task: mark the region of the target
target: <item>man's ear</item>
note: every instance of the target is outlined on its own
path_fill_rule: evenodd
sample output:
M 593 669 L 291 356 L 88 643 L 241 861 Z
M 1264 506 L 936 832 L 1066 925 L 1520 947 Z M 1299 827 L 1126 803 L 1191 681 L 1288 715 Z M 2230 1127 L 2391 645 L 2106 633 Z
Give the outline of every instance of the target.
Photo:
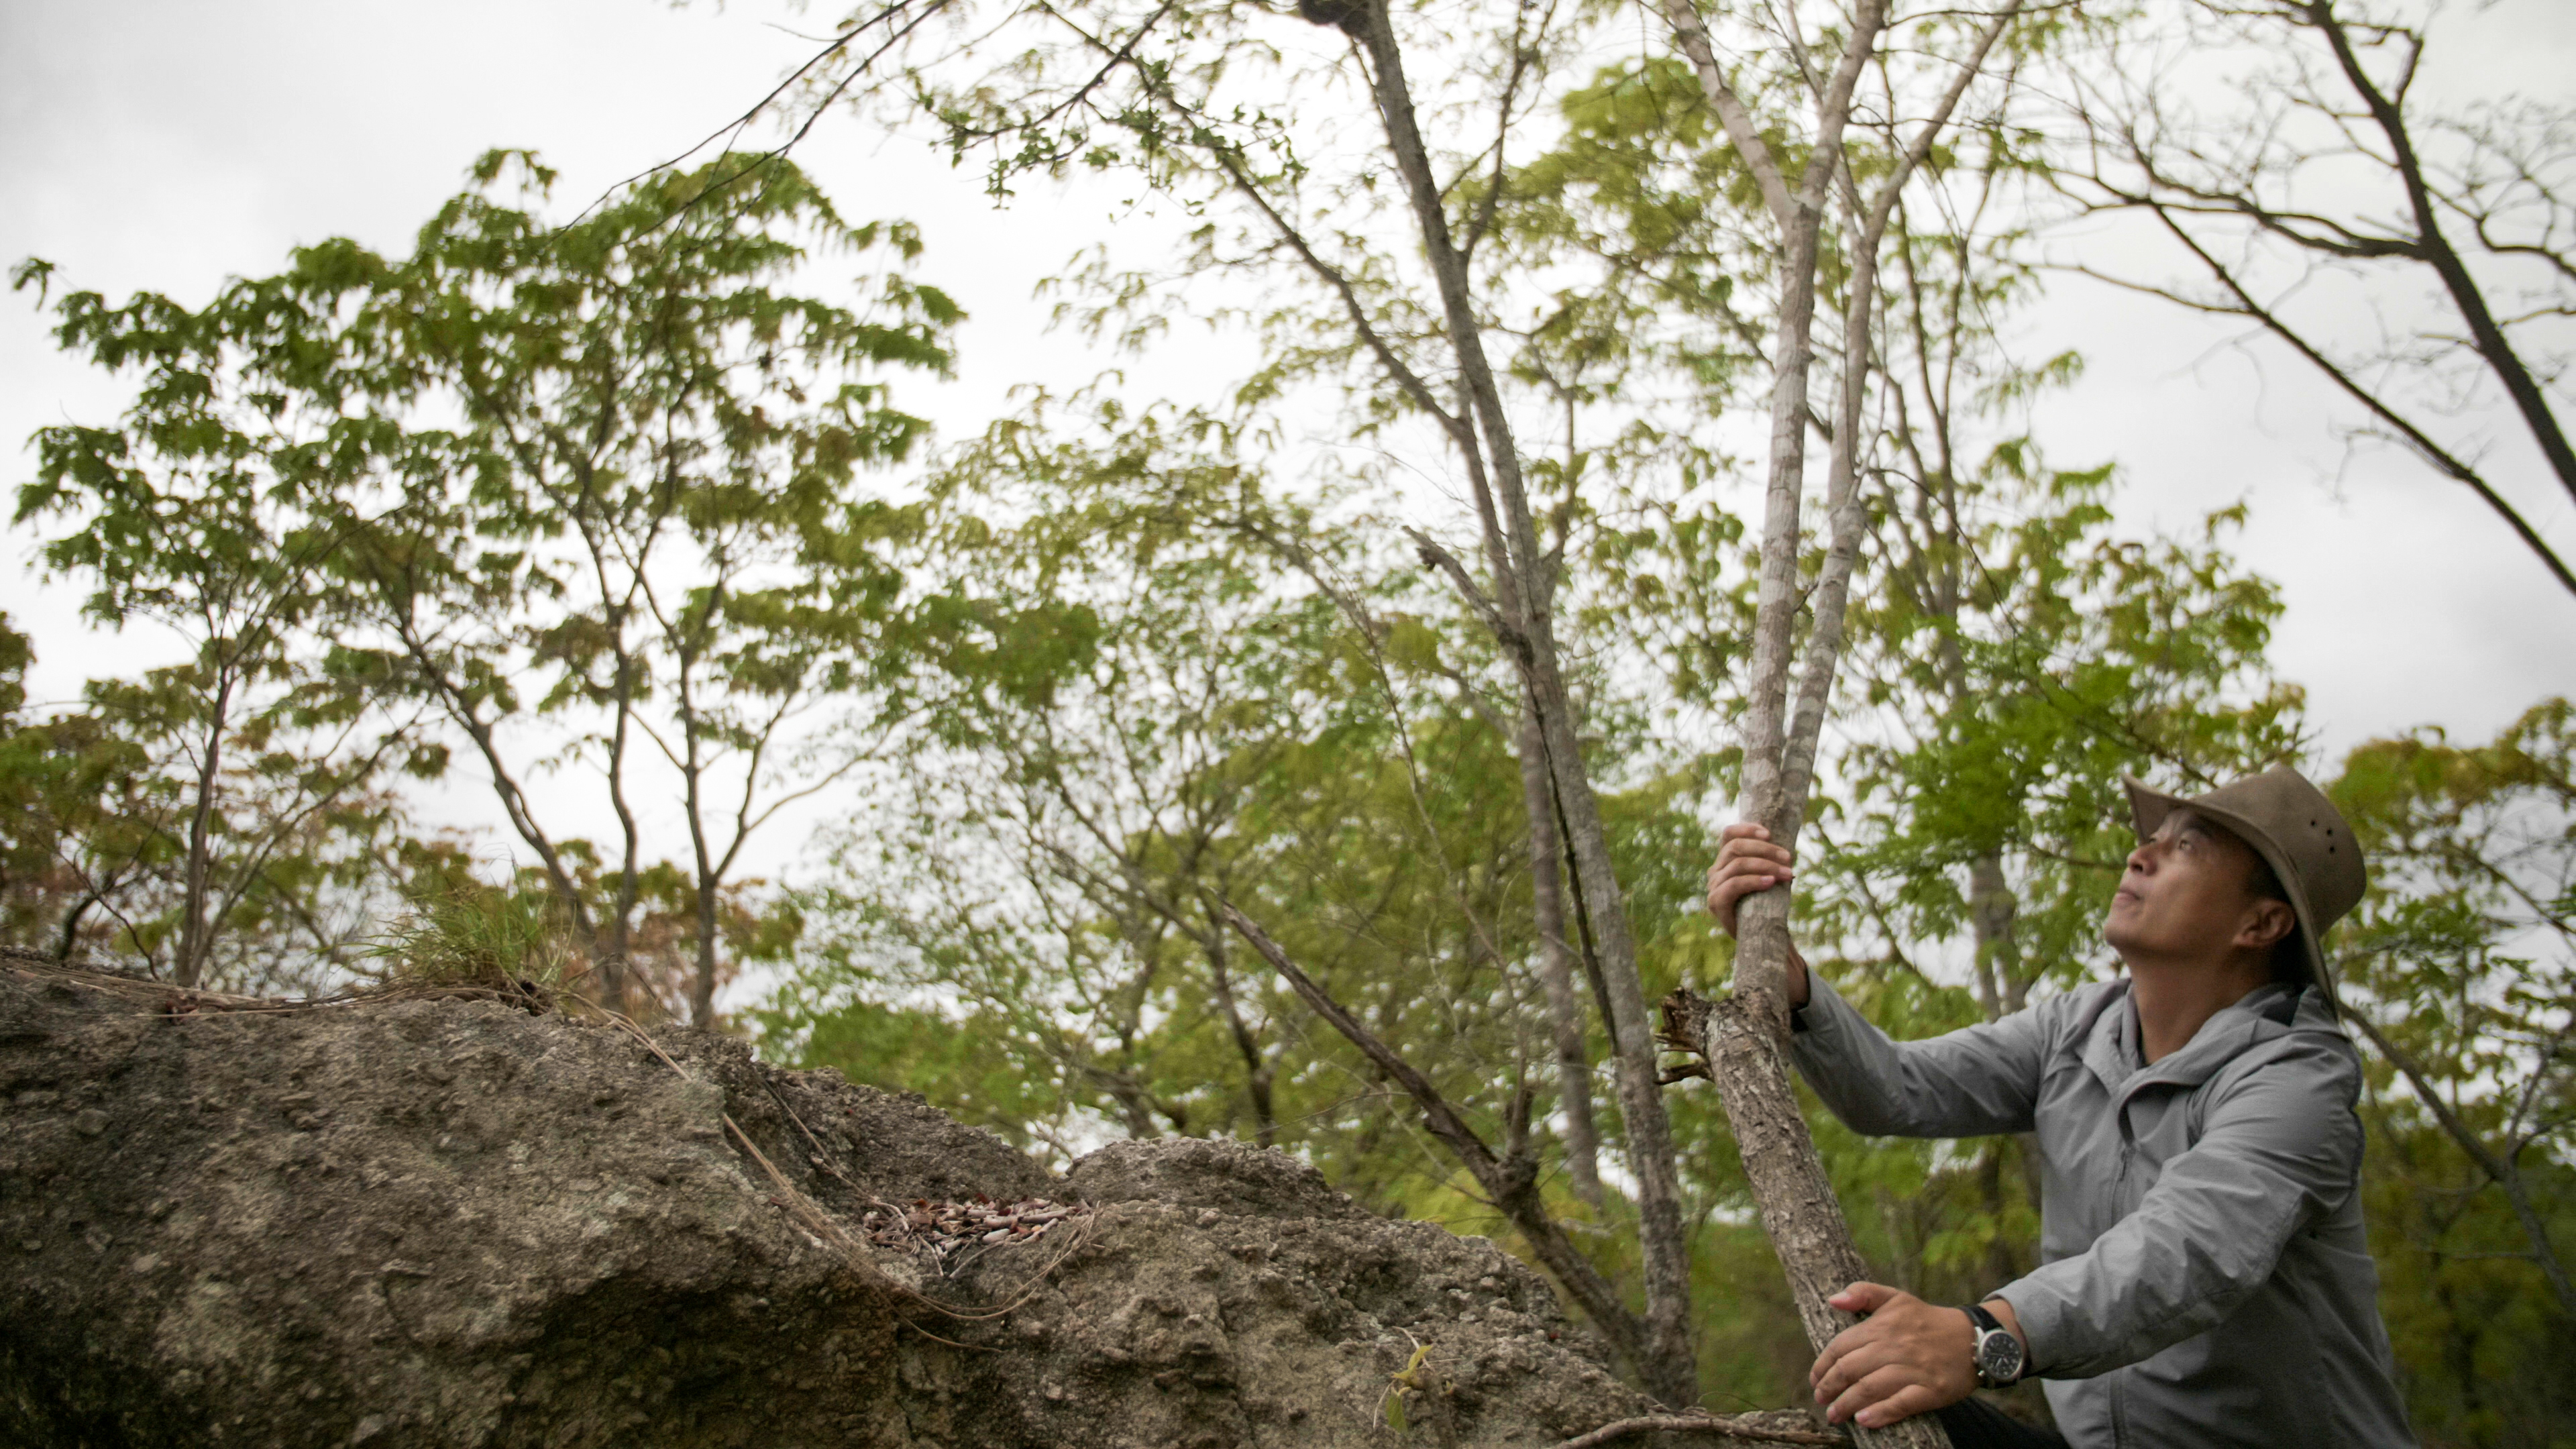
M 2266 951 L 2293 932 L 2298 924 L 2295 913 L 2286 902 L 2266 899 L 2256 902 L 2241 920 L 2238 934 L 2233 944 L 2240 949 Z

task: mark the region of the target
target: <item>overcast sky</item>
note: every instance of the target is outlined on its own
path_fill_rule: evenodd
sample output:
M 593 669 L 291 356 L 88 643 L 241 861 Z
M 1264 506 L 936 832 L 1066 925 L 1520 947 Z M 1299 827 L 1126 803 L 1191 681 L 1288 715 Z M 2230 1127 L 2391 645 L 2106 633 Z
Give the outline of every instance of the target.
M 760 2 L 676 11 L 640 0 L 233 0 L 0 0 L 0 262 L 37 254 L 62 264 L 59 282 L 120 295 L 144 287 L 197 303 L 228 275 L 275 270 L 291 246 L 336 234 L 399 249 L 487 146 L 532 146 L 563 171 L 562 195 L 583 201 L 628 174 L 683 151 L 758 95 L 811 46 L 765 21 L 822 24 Z M 2274 657 L 2283 674 L 2307 686 L 2329 755 L 2365 737 L 2427 723 L 2481 736 L 2545 694 L 2576 690 L 2576 602 L 2554 587 L 2467 493 L 2386 452 L 2348 460 L 2329 398 L 2290 362 L 2156 304 L 2070 283 L 2034 313 L 2022 344 L 2035 355 L 2073 344 L 2088 354 L 2087 380 L 2046 412 L 2047 439 L 2059 463 L 2120 462 L 2124 517 L 2176 527 L 2242 497 L 2254 508 L 2242 555 L 2285 588 L 2289 608 Z M 951 438 L 993 415 L 1014 384 L 1075 385 L 1107 364 L 1072 338 L 1047 336 L 1032 289 L 1086 239 L 1150 240 L 1150 226 L 1103 190 L 1024 194 L 1004 212 L 913 142 L 870 139 L 855 121 L 826 122 L 800 157 L 851 217 L 903 215 L 921 222 L 930 245 L 921 273 L 969 307 L 956 385 L 911 384 L 901 401 L 938 418 Z M 27 296 L 0 299 L 0 482 L 13 489 L 33 468 L 19 442 L 50 420 L 110 421 L 120 403 L 116 384 L 54 354 Z M 2576 4 L 2522 0 L 2489 10 L 2443 64 L 2444 82 L 2565 99 L 2576 65 Z M 40 696 L 69 697 L 84 676 L 166 659 L 167 640 L 98 638 L 79 628 L 73 593 L 10 567 L 0 606 L 38 639 Z M 2576 554 L 2576 511 L 2527 470 L 2517 489 L 2563 553 Z

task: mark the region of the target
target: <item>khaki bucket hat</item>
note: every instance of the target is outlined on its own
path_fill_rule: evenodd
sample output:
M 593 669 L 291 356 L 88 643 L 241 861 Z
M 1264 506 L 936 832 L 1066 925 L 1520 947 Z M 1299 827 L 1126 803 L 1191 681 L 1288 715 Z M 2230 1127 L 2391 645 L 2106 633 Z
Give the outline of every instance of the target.
M 2369 884 L 2365 861 L 2349 827 L 2324 794 L 2292 767 L 2280 766 L 2189 799 L 2158 792 L 2133 779 L 2124 779 L 2140 839 L 2152 836 L 2172 809 L 2186 807 L 2224 826 L 2246 842 L 2271 867 L 2289 899 L 2312 972 L 2330 1007 L 2340 1015 L 2336 984 L 2323 947 L 2324 932 L 2360 902 Z

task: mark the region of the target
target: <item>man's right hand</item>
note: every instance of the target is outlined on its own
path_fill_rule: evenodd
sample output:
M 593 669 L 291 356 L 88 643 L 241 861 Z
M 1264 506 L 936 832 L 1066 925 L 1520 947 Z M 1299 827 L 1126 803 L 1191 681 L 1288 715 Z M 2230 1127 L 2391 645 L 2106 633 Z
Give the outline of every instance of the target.
M 1707 908 L 1721 930 L 1731 937 L 1736 936 L 1738 906 L 1743 897 L 1789 882 L 1794 876 L 1791 852 L 1771 842 L 1768 830 L 1758 824 L 1738 823 L 1722 830 L 1720 853 L 1707 874 Z M 1805 1005 L 1809 995 L 1805 962 L 1792 947 L 1786 983 L 1788 999 L 1793 1008 Z

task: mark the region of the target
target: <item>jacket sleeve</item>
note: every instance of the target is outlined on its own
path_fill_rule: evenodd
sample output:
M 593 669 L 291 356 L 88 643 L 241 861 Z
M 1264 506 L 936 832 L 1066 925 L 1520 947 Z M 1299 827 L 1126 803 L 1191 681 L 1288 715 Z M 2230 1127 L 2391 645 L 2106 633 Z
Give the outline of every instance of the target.
M 2062 997 L 2007 1017 L 1923 1041 L 1897 1042 L 1866 1020 L 1811 969 L 1809 1003 L 1797 1013 L 1790 1054 L 1801 1075 L 1830 1110 L 1851 1129 L 1865 1134 L 1934 1137 L 1980 1136 L 2030 1130 L 2053 1017 Z
M 2359 1063 L 2342 1043 L 2312 1042 L 2258 1065 L 2210 1105 L 2198 1143 L 2169 1161 L 2135 1208 L 2081 1254 L 2051 1263 L 1999 1290 L 2018 1315 L 2036 1373 L 2052 1378 L 2087 1377 L 2137 1362 L 2222 1322 L 2272 1274 L 2292 1235 L 2337 1209 L 2356 1185 L 2363 1131 L 2352 1109 L 2359 1087 Z

